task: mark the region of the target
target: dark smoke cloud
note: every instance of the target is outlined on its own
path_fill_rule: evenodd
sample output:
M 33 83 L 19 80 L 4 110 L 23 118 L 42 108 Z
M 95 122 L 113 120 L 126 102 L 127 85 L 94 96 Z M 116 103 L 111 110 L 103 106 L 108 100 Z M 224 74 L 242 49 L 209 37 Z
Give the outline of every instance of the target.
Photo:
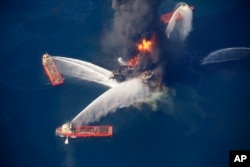
M 112 0 L 112 7 L 115 12 L 114 15 L 113 25 L 112 26 L 111 31 L 109 31 L 103 41 L 103 44 L 106 50 L 108 48 L 119 57 L 123 57 L 126 61 L 127 60 L 135 56 L 136 52 L 136 43 L 143 37 L 150 37 L 154 31 L 155 26 L 155 22 L 159 19 L 157 11 L 161 0 Z

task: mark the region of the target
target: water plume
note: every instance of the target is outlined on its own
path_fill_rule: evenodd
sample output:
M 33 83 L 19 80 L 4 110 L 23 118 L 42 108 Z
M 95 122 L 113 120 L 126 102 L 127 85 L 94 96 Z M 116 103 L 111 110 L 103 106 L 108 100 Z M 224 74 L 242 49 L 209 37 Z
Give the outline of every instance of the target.
M 210 64 L 215 63 L 225 62 L 229 61 L 240 60 L 246 58 L 248 56 L 250 56 L 250 48 L 244 47 L 234 47 L 232 48 L 228 48 L 217 50 L 213 52 L 209 53 L 209 55 L 202 59 L 201 62 L 202 65 Z
M 73 124 L 80 125 L 85 125 L 92 122 L 97 121 L 102 117 L 108 115 L 106 114 L 114 112 L 119 108 L 128 107 L 136 102 L 140 102 L 149 97 L 150 93 L 149 87 L 145 84 L 143 83 L 141 79 L 133 79 L 122 83 L 115 87 L 110 89 L 101 95 L 91 103 L 76 116 L 72 121 Z
M 181 40 L 185 40 L 188 35 L 192 29 L 192 11 L 189 6 L 185 3 L 179 3 L 176 5 L 176 9 L 173 14 L 166 29 L 166 32 L 167 38 L 170 38 L 171 33 L 175 33 L 176 38 L 180 39 Z
M 52 56 L 55 61 L 61 73 L 65 76 L 75 77 L 76 78 L 92 82 L 96 82 L 96 83 L 104 85 L 109 87 L 113 87 L 117 85 L 118 84 L 116 81 L 109 79 L 112 72 L 99 66 L 93 64 L 88 62 L 76 59 L 63 57 L 56 56 Z

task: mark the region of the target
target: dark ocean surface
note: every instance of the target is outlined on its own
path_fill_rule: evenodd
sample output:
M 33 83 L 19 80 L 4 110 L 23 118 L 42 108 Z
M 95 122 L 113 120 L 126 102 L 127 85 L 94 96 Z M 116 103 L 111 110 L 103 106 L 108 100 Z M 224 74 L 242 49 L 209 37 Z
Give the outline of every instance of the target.
M 171 88 L 175 91 L 170 98 L 172 103 L 171 107 L 162 105 L 155 112 L 146 106 L 139 110 L 133 107 L 122 109 L 103 118 L 94 124 L 110 124 L 114 126 L 114 137 L 108 138 L 73 139 L 68 145 L 64 145 L 64 139 L 55 136 L 55 128 L 70 120 L 93 100 L 109 88 L 104 86 L 66 77 L 64 85 L 57 87 L 51 85 L 41 65 L 41 55 L 46 52 L 52 55 L 75 58 L 91 62 L 111 70 L 115 61 L 103 53 L 101 43 L 105 27 L 108 27 L 113 16 L 111 1 L 107 0 L 11 0 L 0 2 L 0 37 L 1 41 L 0 50 L 0 92 L 1 96 L 0 115 L 0 126 L 1 130 L 0 145 L 0 167 L 58 167 L 62 166 L 73 167 L 89 166 L 94 167 L 100 166 L 119 167 L 137 166 L 150 167 L 177 167 L 181 166 L 204 167 L 229 167 L 229 150 L 250 150 L 250 135 L 249 131 L 250 123 L 250 73 L 249 58 L 244 60 L 201 67 L 199 61 L 214 50 L 230 47 L 250 47 L 250 22 L 247 4 L 240 2 L 215 0 L 206 2 L 191 0 L 185 2 L 195 6 L 193 22 L 193 29 L 185 43 L 184 52 L 187 58 L 178 65 L 184 67 L 172 71 L 170 78 Z M 178 1 L 172 1 L 163 3 L 158 13 L 169 12 Z

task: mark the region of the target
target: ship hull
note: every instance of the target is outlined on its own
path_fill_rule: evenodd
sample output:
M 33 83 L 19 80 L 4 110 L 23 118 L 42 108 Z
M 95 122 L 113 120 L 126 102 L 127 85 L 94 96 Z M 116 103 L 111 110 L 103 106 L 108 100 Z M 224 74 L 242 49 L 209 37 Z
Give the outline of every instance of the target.
M 57 135 L 61 137 L 79 138 L 90 137 L 109 137 L 113 135 L 113 127 L 111 126 L 76 126 L 72 128 L 74 129 L 74 130 L 70 132 L 63 132 L 62 127 L 57 128 L 56 131 L 56 135 Z
M 44 54 L 42 58 L 42 63 L 44 70 L 50 81 L 53 86 L 55 86 L 60 85 L 64 83 L 64 80 L 61 74 L 53 60 L 48 54 Z

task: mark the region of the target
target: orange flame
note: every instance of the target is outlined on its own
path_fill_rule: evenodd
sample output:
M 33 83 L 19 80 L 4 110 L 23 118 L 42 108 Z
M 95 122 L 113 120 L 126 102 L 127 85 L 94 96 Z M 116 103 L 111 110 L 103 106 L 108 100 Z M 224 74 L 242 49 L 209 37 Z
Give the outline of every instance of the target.
M 137 43 L 137 48 L 139 52 L 150 53 L 152 52 L 152 48 L 154 43 L 155 36 L 153 34 L 153 37 L 149 40 L 148 40 L 145 38 L 144 37 L 138 45 Z M 130 67 L 134 67 L 138 65 L 140 60 L 139 61 L 140 57 L 140 54 L 137 54 L 135 57 L 129 60 L 128 65 Z
M 147 52 L 151 53 L 153 44 L 153 41 L 149 40 L 146 40 L 144 37 L 141 42 L 142 43 L 140 43 L 137 45 L 137 49 L 142 52 Z
M 128 65 L 130 67 L 135 67 L 139 62 L 139 54 L 133 58 L 129 60 Z

